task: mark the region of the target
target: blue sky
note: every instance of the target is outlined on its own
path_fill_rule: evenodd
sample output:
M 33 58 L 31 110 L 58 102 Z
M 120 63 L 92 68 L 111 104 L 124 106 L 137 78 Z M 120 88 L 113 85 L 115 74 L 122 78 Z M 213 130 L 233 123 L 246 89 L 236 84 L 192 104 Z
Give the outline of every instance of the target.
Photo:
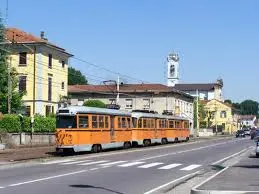
M 165 84 L 165 64 L 167 54 L 171 51 L 177 51 L 180 55 L 180 71 L 182 83 L 203 83 L 215 82 L 220 76 L 224 82 L 224 97 L 238 102 L 248 98 L 258 101 L 259 97 L 258 77 L 259 65 L 259 0 L 253 0 L 198 0 L 194 1 L 190 0 L 123 0 L 80 0 L 74 1 L 54 0 L 25 0 L 21 1 L 9 0 L 8 26 L 15 27 L 39 36 L 41 30 L 44 30 L 47 37 L 50 41 L 64 48 L 79 58 L 114 71 L 148 82 Z M 104 79 L 116 79 L 116 75 L 75 60 L 71 60 L 71 65 L 79 69 L 92 79 L 91 83 L 99 83 Z M 5 16 L 6 0 L 0 0 L 0 12 Z M 135 81 L 122 77 L 124 81 L 129 83 Z M 89 76 L 88 74 L 100 77 Z

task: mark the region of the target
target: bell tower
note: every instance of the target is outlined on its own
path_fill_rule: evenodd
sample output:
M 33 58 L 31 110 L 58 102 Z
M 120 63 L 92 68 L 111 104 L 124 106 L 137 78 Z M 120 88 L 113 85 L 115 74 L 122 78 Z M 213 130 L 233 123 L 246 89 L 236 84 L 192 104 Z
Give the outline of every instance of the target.
M 179 81 L 179 56 L 177 54 L 173 53 L 169 53 L 169 54 L 167 58 L 167 66 L 168 64 L 167 71 L 167 85 L 170 87 L 174 87 Z

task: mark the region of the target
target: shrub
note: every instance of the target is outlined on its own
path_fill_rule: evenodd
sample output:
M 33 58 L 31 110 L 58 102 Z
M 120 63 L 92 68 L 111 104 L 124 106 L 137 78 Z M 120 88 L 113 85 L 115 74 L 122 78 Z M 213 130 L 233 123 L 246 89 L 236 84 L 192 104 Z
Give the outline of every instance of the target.
M 2 120 L 0 122 L 0 130 L 3 131 L 5 130 L 6 132 L 11 133 L 16 133 L 21 131 L 21 125 L 20 120 L 18 115 L 4 115 Z
M 34 123 L 34 132 L 54 132 L 56 127 L 56 118 L 52 117 L 47 117 L 37 116 L 36 118 L 35 116 Z
M 92 107 L 105 108 L 106 106 L 102 101 L 98 100 L 89 100 L 85 102 L 84 103 L 83 105 L 85 106 Z
M 23 117 L 23 124 L 20 120 L 20 117 L 17 115 L 4 115 L 2 120 L 0 122 L 0 133 L 5 133 L 3 132 L 12 133 L 27 132 L 31 132 L 31 118 L 29 117 Z M 34 132 L 53 132 L 55 131 L 56 123 L 56 118 L 54 117 L 48 117 L 36 116 L 34 120 Z

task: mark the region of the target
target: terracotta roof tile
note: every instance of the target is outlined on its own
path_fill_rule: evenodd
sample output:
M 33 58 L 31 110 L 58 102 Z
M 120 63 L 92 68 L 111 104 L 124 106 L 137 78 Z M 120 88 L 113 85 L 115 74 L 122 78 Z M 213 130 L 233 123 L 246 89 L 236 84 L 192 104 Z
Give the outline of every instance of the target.
M 8 41 L 13 42 L 13 41 L 19 43 L 38 42 L 47 42 L 47 40 L 42 39 L 33 35 L 23 31 L 16 28 L 7 28 L 6 33 L 6 37 Z

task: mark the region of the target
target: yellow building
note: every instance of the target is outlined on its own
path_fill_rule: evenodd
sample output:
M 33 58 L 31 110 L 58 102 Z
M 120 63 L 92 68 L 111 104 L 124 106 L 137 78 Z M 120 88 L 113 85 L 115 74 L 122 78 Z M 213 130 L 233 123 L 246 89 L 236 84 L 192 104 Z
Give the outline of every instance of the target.
M 238 115 L 237 115 L 233 113 L 233 109 L 230 105 L 214 99 L 209 101 L 205 103 L 206 118 L 205 120 L 207 124 L 207 126 L 212 127 L 215 129 L 217 129 L 218 132 L 231 133 L 231 134 L 235 132 L 239 127 L 238 119 Z
M 10 66 L 14 67 L 18 73 L 19 82 L 18 87 L 19 92 L 26 91 L 26 94 L 23 98 L 24 105 L 26 106 L 26 114 L 32 116 L 36 114 L 43 115 L 47 115 L 51 113 L 55 113 L 61 96 L 67 96 L 68 74 L 68 60 L 72 55 L 67 52 L 62 48 L 50 43 L 44 36 L 44 32 L 42 32 L 39 38 L 15 28 L 8 28 L 6 33 L 7 43 L 6 47 L 10 51 Z

